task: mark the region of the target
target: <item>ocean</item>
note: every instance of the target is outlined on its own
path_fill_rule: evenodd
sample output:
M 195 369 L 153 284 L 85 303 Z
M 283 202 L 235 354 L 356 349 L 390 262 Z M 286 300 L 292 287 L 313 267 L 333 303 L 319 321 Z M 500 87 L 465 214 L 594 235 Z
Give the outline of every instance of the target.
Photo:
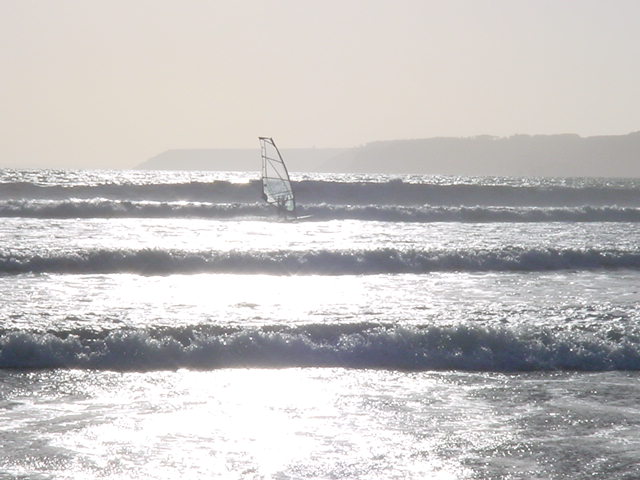
M 640 179 L 536 178 L 292 174 L 301 221 L 284 222 L 260 200 L 258 173 L 202 172 L 10 170 L 0 170 L 0 475 L 2 479 L 518 479 L 640 479 Z

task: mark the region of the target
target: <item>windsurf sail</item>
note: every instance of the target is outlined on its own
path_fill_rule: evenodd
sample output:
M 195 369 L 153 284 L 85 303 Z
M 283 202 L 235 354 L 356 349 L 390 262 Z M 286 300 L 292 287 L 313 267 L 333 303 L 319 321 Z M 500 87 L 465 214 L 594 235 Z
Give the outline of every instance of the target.
M 263 199 L 268 203 L 277 207 L 279 213 L 287 215 L 294 216 L 296 207 L 294 194 L 292 188 L 287 168 L 277 147 L 271 137 L 259 137 L 261 147 L 262 167 L 262 177 Z

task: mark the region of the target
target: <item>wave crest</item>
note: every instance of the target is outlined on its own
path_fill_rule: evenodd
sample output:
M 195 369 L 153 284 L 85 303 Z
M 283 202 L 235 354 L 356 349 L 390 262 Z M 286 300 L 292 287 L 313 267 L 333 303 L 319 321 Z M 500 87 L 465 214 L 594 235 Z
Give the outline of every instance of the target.
M 640 252 L 615 250 L 532 248 L 511 247 L 497 250 L 404 250 L 388 248 L 369 250 L 262 251 L 230 251 L 196 252 L 152 249 L 134 250 L 97 250 L 55 254 L 29 256 L 0 253 L 0 274 L 45 273 L 75 274 L 134 273 L 152 275 L 211 272 L 216 273 L 295 275 L 315 274 L 324 275 L 389 274 L 412 273 L 417 274 L 444 271 L 541 271 L 640 268 Z
M 615 205 L 640 207 L 640 189 L 629 186 L 591 185 L 576 187 L 557 185 L 520 185 L 466 184 L 410 183 L 394 180 L 383 182 L 347 182 L 312 180 L 293 181 L 297 199 L 300 204 L 365 205 L 400 205 L 477 206 L 528 206 L 553 207 L 590 205 L 599 206 Z M 218 180 L 210 182 L 196 181 L 184 183 L 140 184 L 42 185 L 26 182 L 1 183 L 0 198 L 18 200 L 50 199 L 54 200 L 104 198 L 113 200 L 170 202 L 175 201 L 229 203 L 255 203 L 260 197 L 261 187 L 259 181 L 253 180 L 247 183 L 232 183 L 227 181 Z
M 366 205 L 332 205 L 327 203 L 315 205 L 299 205 L 298 211 L 301 216 L 311 216 L 311 221 L 342 220 L 354 220 L 400 222 L 467 222 L 471 223 L 490 222 L 640 222 L 640 208 L 611 206 L 605 207 L 586 206 L 554 208 L 532 207 L 484 207 L 422 206 Z M 254 219 L 274 217 L 274 211 L 261 203 L 241 203 L 225 204 L 201 202 L 165 202 L 98 199 L 35 200 L 16 200 L 0 201 L 0 217 L 51 218 L 186 218 L 192 217 L 217 219 L 249 217 Z
M 595 370 L 640 370 L 640 337 L 638 332 L 589 332 L 457 326 L 451 327 L 424 326 L 415 327 L 362 324 L 358 325 L 313 325 L 295 328 L 279 327 L 244 329 L 187 328 L 150 331 L 140 330 L 121 330 L 108 332 L 96 337 L 94 332 L 72 332 L 66 335 L 17 331 L 0 334 L 0 368 L 90 368 L 139 371 L 183 368 L 210 369 L 236 367 L 337 367 L 371 369 L 378 368 L 412 370 L 446 369 L 480 371 Z

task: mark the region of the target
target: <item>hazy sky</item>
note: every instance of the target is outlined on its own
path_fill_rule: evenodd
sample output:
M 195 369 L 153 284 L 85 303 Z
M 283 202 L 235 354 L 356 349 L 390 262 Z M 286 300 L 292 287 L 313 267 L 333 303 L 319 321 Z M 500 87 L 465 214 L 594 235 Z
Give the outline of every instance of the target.
M 640 0 L 219 0 L 0 0 L 0 166 L 101 167 L 131 167 L 162 151 L 174 148 L 257 147 L 257 135 L 274 136 L 283 147 L 352 146 L 376 140 L 488 134 L 503 136 L 518 133 L 624 134 L 640 128 Z

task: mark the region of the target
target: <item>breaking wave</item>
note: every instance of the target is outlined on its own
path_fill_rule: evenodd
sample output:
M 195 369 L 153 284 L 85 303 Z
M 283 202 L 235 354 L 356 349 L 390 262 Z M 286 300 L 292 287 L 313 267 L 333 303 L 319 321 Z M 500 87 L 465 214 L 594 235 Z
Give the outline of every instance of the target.
M 300 204 L 365 205 L 429 205 L 452 206 L 568 206 L 578 207 L 584 205 L 604 206 L 611 205 L 640 207 L 640 189 L 631 187 L 600 185 L 587 185 L 579 188 L 561 185 L 506 185 L 411 183 L 395 180 L 383 182 L 347 182 L 312 180 L 303 180 L 292 183 Z M 175 201 L 230 203 L 253 203 L 260 198 L 260 183 L 256 180 L 244 183 L 234 183 L 227 181 L 218 180 L 210 182 L 197 181 L 182 183 L 70 185 L 43 185 L 27 182 L 0 183 L 0 199 L 28 200 L 39 199 L 64 200 L 71 198 L 85 199 L 100 198 L 115 200 L 170 202 Z
M 417 207 L 386 205 L 340 205 L 320 204 L 316 205 L 300 205 L 297 212 L 302 216 L 311 216 L 310 221 L 353 220 L 399 222 L 558 222 L 640 222 L 640 208 L 611 206 L 607 207 L 584 206 L 555 208 L 551 207 L 482 207 L 421 206 Z M 0 201 L 0 217 L 51 218 L 204 218 L 220 219 L 248 217 L 254 219 L 273 218 L 275 211 L 263 204 L 255 203 L 249 204 L 243 203 L 228 204 L 197 202 L 165 202 L 98 199 L 69 199 L 65 200 L 18 200 Z
M 341 325 L 322 324 L 292 328 L 276 326 L 250 329 L 201 327 L 168 328 L 151 330 L 79 331 L 52 333 L 21 331 L 11 331 L 0 334 L 0 368 L 83 368 L 140 371 L 186 368 L 209 369 L 236 367 L 338 367 L 370 369 L 500 371 L 576 370 L 581 371 L 616 370 L 640 370 L 640 332 L 619 330 L 594 332 L 524 328 L 517 329 L 461 326 L 447 327 L 432 326 L 414 327 L 367 324 Z
M 180 218 L 188 217 L 205 218 L 213 218 L 262 217 L 274 214 L 265 204 L 227 204 L 196 202 L 167 202 L 145 201 L 115 200 L 98 198 L 96 199 L 38 200 L 18 200 L 0 201 L 0 217 L 49 218 Z
M 32 256 L 0 252 L 0 274 L 44 273 L 77 274 L 106 273 L 134 273 L 146 275 L 162 275 L 205 272 L 220 273 L 290 275 L 334 275 L 424 273 L 446 271 L 546 271 L 602 269 L 640 269 L 640 251 L 601 250 L 592 248 L 570 249 L 508 247 L 494 250 L 403 250 L 388 248 L 368 250 L 256 251 L 228 251 L 194 252 L 174 250 L 147 249 L 137 250 L 95 250 Z

